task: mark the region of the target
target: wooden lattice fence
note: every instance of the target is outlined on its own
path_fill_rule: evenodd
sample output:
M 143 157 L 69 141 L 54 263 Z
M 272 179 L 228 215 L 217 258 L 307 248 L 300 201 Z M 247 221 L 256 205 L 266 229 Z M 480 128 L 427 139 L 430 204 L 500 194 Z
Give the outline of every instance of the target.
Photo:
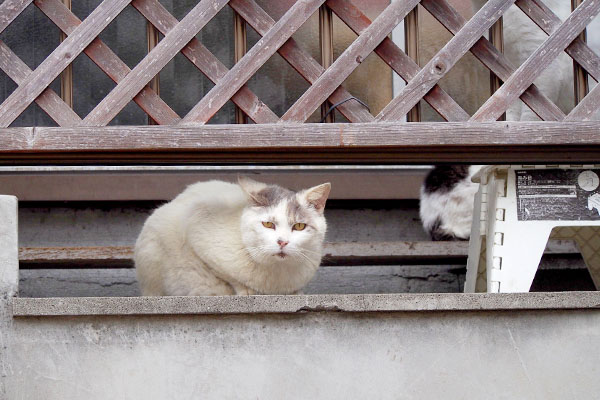
M 600 147 L 597 122 L 587 120 L 596 113 L 600 100 L 600 84 L 587 94 L 580 93 L 577 105 L 567 116 L 532 83 L 563 50 L 595 80 L 600 80 L 600 59 L 580 37 L 587 24 L 600 12 L 600 2 L 584 0 L 564 22 L 539 0 L 490 0 L 467 22 L 447 0 L 395 0 L 372 22 L 361 9 L 360 3 L 347 0 L 299 0 L 276 22 L 253 0 L 202 0 L 180 22 L 156 0 L 105 0 L 82 22 L 59 0 L 5 0 L 0 6 L 0 34 L 31 2 L 53 21 L 64 34 L 66 39 L 32 72 L 5 43 L 0 41 L 0 67 L 18 86 L 0 106 L 0 129 L 1 157 L 4 162 L 29 161 L 104 161 L 127 162 L 145 160 L 180 161 L 293 161 L 310 160 L 334 162 L 357 161 L 405 162 L 462 161 L 508 162 L 521 161 L 597 161 Z M 352 124 L 325 125 L 303 124 L 322 104 L 340 103 L 352 95 L 341 85 L 371 52 L 375 53 L 408 83 L 396 97 L 375 116 L 356 101 L 347 101 L 337 108 Z M 82 51 L 117 84 L 83 119 L 49 86 Z M 184 116 L 179 115 L 159 96 L 151 80 L 180 52 L 216 85 Z M 98 36 L 128 5 L 137 9 L 164 38 L 131 70 Z M 195 36 L 226 5 L 263 37 L 228 70 Z M 247 85 L 247 81 L 277 52 L 312 86 L 279 118 Z M 455 36 L 422 68 L 389 38 L 390 32 L 420 4 Z M 359 37 L 334 61 L 322 65 L 296 43 L 292 36 L 319 8 L 334 12 Z M 469 50 L 494 75 L 504 82 L 472 116 L 437 84 Z M 518 69 L 484 36 L 514 2 L 549 37 Z M 105 127 L 132 99 L 159 127 Z M 14 120 L 35 101 L 60 127 L 9 128 Z M 204 126 L 230 99 L 255 125 Z M 412 125 L 399 122 L 423 99 L 449 123 Z M 496 122 L 513 102 L 520 99 L 545 122 Z M 562 146 L 569 146 L 569 152 L 559 151 Z

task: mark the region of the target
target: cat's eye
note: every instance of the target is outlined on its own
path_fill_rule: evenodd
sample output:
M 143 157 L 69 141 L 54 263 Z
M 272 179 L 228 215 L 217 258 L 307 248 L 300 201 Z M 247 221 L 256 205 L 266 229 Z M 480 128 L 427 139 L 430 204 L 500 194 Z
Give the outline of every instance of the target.
M 262 222 L 262 224 L 265 228 L 274 229 L 275 229 L 275 224 L 271 222 Z
M 301 231 L 305 229 L 306 225 L 305 223 L 297 223 L 293 225 L 292 229 L 294 230 Z

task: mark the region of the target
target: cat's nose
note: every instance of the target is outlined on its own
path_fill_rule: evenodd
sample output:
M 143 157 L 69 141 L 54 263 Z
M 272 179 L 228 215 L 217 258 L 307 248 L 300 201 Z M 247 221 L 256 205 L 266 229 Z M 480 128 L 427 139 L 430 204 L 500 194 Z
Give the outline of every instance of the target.
M 283 249 L 289 242 L 290 241 L 285 241 L 281 239 L 278 239 L 277 242 L 281 249 Z

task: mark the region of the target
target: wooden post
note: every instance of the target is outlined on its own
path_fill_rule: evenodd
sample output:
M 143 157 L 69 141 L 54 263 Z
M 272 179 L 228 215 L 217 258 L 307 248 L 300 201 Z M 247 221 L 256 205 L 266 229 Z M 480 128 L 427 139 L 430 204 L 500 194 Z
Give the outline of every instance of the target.
M 159 32 L 154 26 L 154 25 L 147 21 L 147 49 L 148 53 L 157 46 L 160 39 L 159 36 Z M 149 82 L 148 86 L 155 91 L 157 95 L 160 95 L 160 75 L 158 74 L 152 78 L 153 79 Z M 153 118 L 148 115 L 148 125 L 156 125 L 158 124 Z
M 72 64 L 69 64 L 65 70 L 61 74 L 61 86 L 60 93 L 61 97 L 70 108 L 73 108 L 73 81 Z M 70 10 L 72 9 L 71 0 L 62 0 L 62 3 Z M 62 42 L 66 39 L 67 35 L 61 31 L 60 34 L 60 42 Z
M 332 10 L 325 5 L 322 5 L 319 10 L 319 32 L 321 56 L 321 64 L 325 70 L 332 65 L 334 56 L 333 53 L 333 17 Z M 328 110 L 332 104 L 326 101 L 321 107 L 321 118 L 324 118 Z M 335 122 L 335 111 L 332 111 L 325 119 L 326 124 Z
M 406 54 L 418 64 L 419 64 L 418 37 L 418 6 L 408 13 L 404 20 L 405 40 L 405 48 Z M 418 122 L 421 120 L 420 103 L 417 103 L 409 112 L 406 117 L 408 122 Z
M 501 16 L 498 21 L 492 25 L 492 26 L 489 30 L 489 35 L 490 41 L 494 47 L 498 49 L 500 53 L 504 53 L 503 28 L 503 19 Z M 499 77 L 490 70 L 490 88 L 491 94 L 495 93 L 500 87 L 502 83 Z M 499 120 L 506 120 L 506 113 L 503 113 Z
M 247 51 L 247 39 L 246 22 L 238 13 L 234 11 L 234 62 L 236 63 L 240 61 Z M 236 123 L 241 124 L 245 124 L 248 122 L 248 118 L 246 114 L 237 106 L 235 108 L 235 113 Z
M 575 106 L 586 96 L 589 91 L 588 75 L 584 68 L 577 62 L 573 59 L 574 83 L 574 102 Z M 572 12 L 576 8 L 581 4 L 583 0 L 571 0 L 571 6 Z M 584 29 L 579 36 L 582 41 L 586 42 L 586 30 Z

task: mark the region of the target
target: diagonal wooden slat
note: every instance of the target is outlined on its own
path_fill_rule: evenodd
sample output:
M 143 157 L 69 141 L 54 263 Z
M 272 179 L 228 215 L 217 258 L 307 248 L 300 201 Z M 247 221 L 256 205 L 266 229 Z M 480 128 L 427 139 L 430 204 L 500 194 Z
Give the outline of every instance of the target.
M 48 87 L 34 100 L 55 122 L 61 126 L 73 126 L 81 124 L 81 119 L 60 97 L 55 91 Z M 4 42 L 0 41 L 0 67 L 13 81 L 19 85 L 23 84 L 31 73 L 30 69 Z
M 187 123 L 206 123 L 240 88 L 297 30 L 319 7 L 326 0 L 298 0 L 287 12 L 246 54 L 213 88 L 184 118 L 182 122 Z
M 481 37 L 470 50 L 475 57 L 477 58 L 498 77 L 504 81 L 508 79 L 516 69 L 498 49 L 486 39 Z M 561 121 L 566 115 L 533 84 L 521 95 L 521 100 L 531 108 L 542 120 L 551 121 Z M 429 12 L 444 26 L 453 34 L 457 34 L 467 22 L 446 0 L 422 0 L 421 5 Z
M 402 77 L 406 81 L 410 81 L 419 71 L 419 66 L 409 57 L 387 36 L 375 50 L 376 54 Z M 436 84 L 431 91 L 426 94 L 424 98 L 446 121 L 465 121 L 469 119 L 469 114 L 460 107 L 440 86 Z M 347 0 L 328 0 L 327 4 L 338 17 L 356 33 L 360 36 L 371 23 L 370 19 L 357 7 L 351 2 Z
M 600 110 L 600 84 L 598 84 L 587 94 L 567 116 L 564 121 L 584 121 L 593 119 L 597 115 Z
M 545 33 L 549 35 L 561 26 L 562 20 L 555 14 L 542 2 L 538 0 L 516 0 L 515 4 L 539 26 Z M 581 38 L 577 38 L 564 50 L 576 61 L 593 77 L 600 82 L 600 58 Z
M 72 34 L 63 41 L 38 67 L 28 78 L 26 82 L 18 87 L 0 106 L 0 127 L 5 127 L 11 124 L 43 90 L 47 88 L 51 83 L 90 43 L 132 0 L 104 0 L 88 17 L 85 21 L 74 30 Z
M 203 1 L 198 4 L 170 31 L 164 37 L 155 48 L 151 50 L 148 54 L 84 119 L 84 123 L 88 125 L 107 125 L 134 96 L 138 94 L 149 81 L 203 28 L 219 11 L 222 7 L 226 5 L 228 0 L 213 0 L 211 1 Z
M 576 8 L 561 26 L 552 33 L 544 43 L 534 51 L 531 55 L 517 70 L 482 106 L 472 117 L 471 121 L 489 121 L 496 120 L 509 106 L 550 64 L 579 34 L 586 26 L 600 11 L 600 2 L 590 1 L 584 1 L 580 6 Z
M 194 37 L 180 52 L 211 80 L 215 83 L 224 76 L 228 71 L 227 67 L 223 64 L 199 41 Z M 268 106 L 258 99 L 258 98 L 247 86 L 243 86 L 231 99 L 239 107 L 256 123 L 274 123 L 279 119 L 277 115 L 270 110 Z M 152 24 L 164 35 L 165 35 L 180 22 L 173 16 L 156 0 L 133 0 L 132 5 Z
M 280 122 L 304 122 L 317 107 L 326 100 L 330 93 L 334 91 L 383 40 L 419 2 L 419 0 L 393 1 L 360 36 L 343 52 L 326 72 L 322 74 L 316 82 L 308 89 L 282 117 Z
M 318 79 L 318 78 L 325 70 L 320 64 L 300 47 L 292 37 L 279 48 L 278 53 L 302 76 L 311 84 Z M 276 23 L 254 0 L 231 0 L 229 4 L 241 17 L 261 35 L 265 35 Z M 337 110 L 341 112 L 350 122 L 371 122 L 374 118 L 365 107 L 355 102 L 347 102 L 337 107 Z M 352 96 L 345 88 L 340 87 L 329 96 L 330 103 L 338 103 Z
M 379 121 L 385 120 L 389 121 L 401 119 L 455 64 L 483 35 L 502 15 L 512 4 L 516 0 L 489 0 L 464 26 L 423 68 L 381 112 L 375 119 Z
M 120 82 L 131 70 L 111 49 L 97 37 L 84 51 L 87 56 L 116 83 Z M 146 86 L 133 100 L 155 121 L 160 124 L 175 124 L 181 119 L 150 87 Z M 60 0 L 35 0 L 35 5 L 51 19 L 65 34 L 70 35 L 81 22 Z
M 33 0 L 5 0 L 0 6 L 0 33 L 2 33 L 16 18 Z

